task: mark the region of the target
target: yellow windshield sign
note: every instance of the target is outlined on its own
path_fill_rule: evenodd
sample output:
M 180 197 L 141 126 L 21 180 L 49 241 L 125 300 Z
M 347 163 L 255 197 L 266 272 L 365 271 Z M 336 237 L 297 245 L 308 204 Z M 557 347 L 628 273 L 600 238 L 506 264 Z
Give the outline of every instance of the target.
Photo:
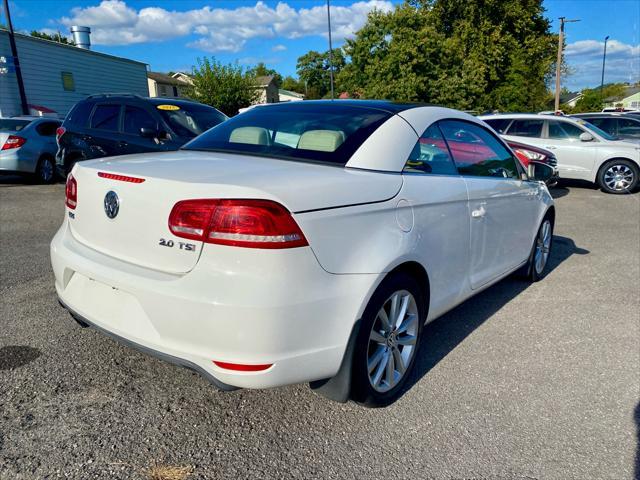
M 178 110 L 181 108 L 179 106 L 167 104 L 160 104 L 162 105 L 158 105 L 156 108 L 160 110 L 167 110 L 171 111 Z

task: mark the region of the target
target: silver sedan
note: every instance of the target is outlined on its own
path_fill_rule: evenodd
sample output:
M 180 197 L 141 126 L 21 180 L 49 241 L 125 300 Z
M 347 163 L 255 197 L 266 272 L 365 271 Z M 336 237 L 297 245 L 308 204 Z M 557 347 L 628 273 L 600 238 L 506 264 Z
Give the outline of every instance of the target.
M 56 130 L 61 124 L 60 120 L 44 117 L 20 116 L 22 117 L 0 118 L 0 174 L 23 174 L 33 175 L 38 182 L 49 183 L 55 179 L 55 156 L 57 148 L 56 139 Z

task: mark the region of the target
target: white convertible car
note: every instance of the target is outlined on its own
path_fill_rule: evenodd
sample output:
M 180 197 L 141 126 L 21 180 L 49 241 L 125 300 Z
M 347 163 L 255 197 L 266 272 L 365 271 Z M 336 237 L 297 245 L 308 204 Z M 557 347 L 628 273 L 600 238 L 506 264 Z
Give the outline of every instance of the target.
M 376 101 L 304 101 L 253 109 L 202 134 L 177 152 L 141 154 L 77 163 L 67 180 L 65 218 L 50 247 L 58 299 L 82 326 L 90 325 L 130 345 L 200 372 L 221 389 L 274 387 L 303 381 L 338 402 L 352 399 L 369 406 L 387 405 L 399 395 L 417 357 L 423 325 L 518 269 L 532 282 L 543 276 L 551 246 L 555 212 L 552 199 L 543 181 L 554 172 L 548 166 L 532 163 L 526 172 L 505 143 L 484 123 L 462 112 L 436 107 Z

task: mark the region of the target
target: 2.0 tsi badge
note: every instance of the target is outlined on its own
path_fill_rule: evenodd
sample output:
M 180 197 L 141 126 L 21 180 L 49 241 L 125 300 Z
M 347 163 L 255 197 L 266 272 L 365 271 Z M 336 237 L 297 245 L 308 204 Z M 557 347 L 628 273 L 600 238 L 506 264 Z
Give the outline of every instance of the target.
M 113 191 L 109 191 L 105 196 L 104 201 L 104 209 L 107 217 L 112 219 L 116 217 L 119 211 L 119 199 L 117 194 Z

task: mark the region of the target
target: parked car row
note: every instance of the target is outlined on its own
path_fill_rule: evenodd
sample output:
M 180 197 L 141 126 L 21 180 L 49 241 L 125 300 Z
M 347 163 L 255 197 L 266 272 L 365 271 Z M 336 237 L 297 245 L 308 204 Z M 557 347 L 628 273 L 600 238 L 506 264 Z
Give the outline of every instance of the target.
M 499 114 L 479 117 L 508 141 L 517 141 L 536 146 L 552 151 L 557 159 L 560 178 L 580 179 L 596 183 L 606 192 L 619 194 L 633 191 L 638 185 L 640 174 L 640 144 L 631 142 L 620 140 L 583 119 L 564 116 L 552 116 L 532 114 Z

